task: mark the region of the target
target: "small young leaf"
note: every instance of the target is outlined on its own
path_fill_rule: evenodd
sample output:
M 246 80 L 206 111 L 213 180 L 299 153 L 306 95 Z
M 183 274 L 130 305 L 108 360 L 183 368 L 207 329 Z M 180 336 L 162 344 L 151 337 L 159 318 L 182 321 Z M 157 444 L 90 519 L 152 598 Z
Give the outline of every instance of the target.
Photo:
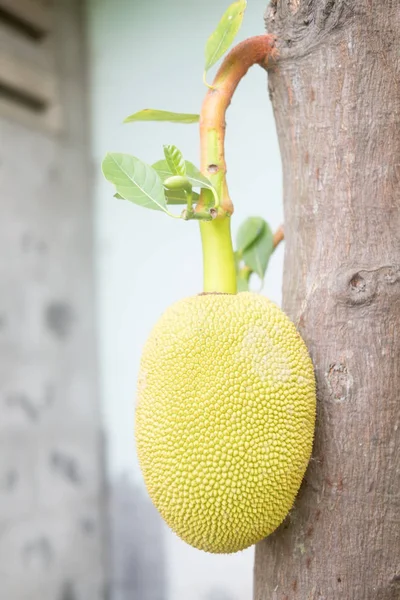
M 167 212 L 166 201 L 162 182 L 156 171 L 151 167 L 134 156 L 120 153 L 108 153 L 103 161 L 102 166 L 103 173 L 106 179 L 115 185 L 117 193 L 123 198 L 146 208 Z
M 167 204 L 174 205 L 183 205 L 187 204 L 187 198 L 186 193 L 182 190 L 171 190 L 165 189 L 165 193 Z M 192 192 L 192 202 L 196 204 L 199 200 L 199 196 L 196 192 Z
M 171 122 L 187 124 L 195 123 L 199 121 L 200 116 L 196 114 L 178 113 L 167 111 L 152 109 L 144 109 L 133 114 L 124 119 L 123 123 L 127 123 L 139 121 L 156 121 Z
M 164 145 L 164 153 L 166 161 L 173 175 L 182 176 L 186 176 L 186 167 L 184 159 L 182 154 L 180 150 L 176 146 L 172 145 Z
M 188 193 L 192 193 L 192 186 L 189 180 L 186 176 L 174 175 L 164 180 L 163 184 L 166 189 L 179 190 L 183 190 Z
M 245 249 L 242 255 L 243 262 L 263 280 L 270 257 L 272 254 L 274 249 L 273 244 L 273 234 L 269 225 L 265 221 L 261 232 L 252 244 Z
M 197 167 L 190 162 L 185 160 L 186 175 L 192 185 L 192 186 L 204 188 L 212 190 L 214 189 L 212 183 L 204 176 L 202 174 Z M 157 172 L 160 177 L 162 181 L 174 175 L 173 174 L 166 160 L 160 160 L 155 163 L 152 166 Z
M 246 6 L 246 0 L 239 0 L 230 5 L 222 17 L 216 29 L 210 36 L 207 41 L 205 49 L 205 71 L 209 70 L 223 55 L 228 50 L 240 28 Z
M 263 230 L 264 225 L 266 222 L 260 217 L 250 217 L 244 221 L 239 228 L 236 237 L 237 251 L 241 254 L 255 241 Z

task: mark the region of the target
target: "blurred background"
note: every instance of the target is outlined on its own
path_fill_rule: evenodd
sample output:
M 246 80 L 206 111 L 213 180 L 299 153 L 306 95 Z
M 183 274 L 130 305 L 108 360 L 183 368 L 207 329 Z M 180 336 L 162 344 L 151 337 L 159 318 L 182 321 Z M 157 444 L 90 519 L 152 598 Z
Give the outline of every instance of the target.
M 177 144 L 187 159 L 199 164 L 197 126 L 157 123 L 121 125 L 126 116 L 144 107 L 198 113 L 205 90 L 202 79 L 204 45 L 230 0 L 170 0 L 0 0 L 0 575 L 0 600 L 249 600 L 252 596 L 253 549 L 230 556 L 209 555 L 187 546 L 166 528 L 148 499 L 137 464 L 133 433 L 134 396 L 141 348 L 155 321 L 167 306 L 181 297 L 201 292 L 202 274 L 200 239 L 196 222 L 176 222 L 162 214 L 113 199 L 112 187 L 103 178 L 99 167 L 106 151 L 130 152 L 150 163 L 162 158 L 162 144 Z M 235 207 L 233 234 L 247 216 L 263 216 L 275 230 L 282 221 L 280 156 L 264 70 L 254 67 L 240 86 L 228 111 L 227 146 L 228 182 Z M 238 40 L 263 32 L 267 0 L 250 0 Z M 283 251 L 281 244 L 270 262 L 263 292 L 280 304 Z

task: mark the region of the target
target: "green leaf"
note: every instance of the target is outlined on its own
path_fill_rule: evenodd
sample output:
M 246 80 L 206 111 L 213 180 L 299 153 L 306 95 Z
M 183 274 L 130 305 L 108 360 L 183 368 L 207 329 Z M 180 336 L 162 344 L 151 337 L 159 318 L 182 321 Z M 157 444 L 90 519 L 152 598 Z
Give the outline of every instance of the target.
M 183 205 L 187 204 L 187 198 L 186 193 L 182 190 L 165 190 L 165 194 L 167 203 L 171 205 Z M 199 196 L 196 192 L 192 192 L 192 202 L 196 204 L 199 200 Z
M 168 165 L 173 175 L 182 176 L 186 176 L 186 167 L 184 159 L 182 154 L 180 150 L 176 146 L 172 145 L 164 145 L 164 154 Z
M 207 41 L 205 49 L 205 71 L 207 71 L 222 57 L 231 45 L 239 30 L 242 22 L 245 9 L 247 4 L 246 0 L 239 0 L 231 4 L 222 17 L 216 29 L 210 36 Z
M 108 153 L 103 161 L 102 166 L 103 173 L 106 179 L 115 185 L 117 193 L 123 198 L 141 206 L 155 210 L 161 210 L 167 213 L 166 201 L 162 182 L 156 171 L 151 167 L 137 158 L 128 154 L 116 153 Z
M 249 290 L 249 282 L 251 271 L 246 267 L 242 267 L 241 255 L 237 250 L 234 254 L 235 265 L 236 269 L 237 285 L 237 291 L 240 292 Z
M 156 121 L 171 122 L 187 124 L 195 123 L 199 121 L 200 116 L 196 114 L 178 113 L 167 111 L 152 109 L 144 109 L 133 114 L 124 119 L 123 123 L 127 123 L 141 121 Z
M 169 166 L 166 160 L 160 160 L 158 161 L 152 165 L 152 167 L 158 174 L 162 182 L 166 179 L 172 176 L 173 174 L 169 167 Z
M 249 279 L 241 276 L 242 275 L 238 274 L 237 279 L 237 291 L 240 292 L 249 291 Z
M 264 221 L 262 230 L 258 236 L 251 245 L 246 248 L 243 253 L 242 256 L 244 263 L 263 280 L 265 275 L 269 260 L 274 250 L 273 243 L 273 234 L 269 225 Z
M 236 238 L 237 250 L 241 255 L 245 250 L 255 241 L 262 231 L 265 223 L 267 223 L 260 217 L 249 217 L 242 223 L 238 230 Z
M 188 161 L 185 161 L 186 167 L 186 174 L 189 180 L 194 187 L 198 187 L 205 188 L 212 190 L 215 188 L 210 181 L 206 178 L 194 164 Z

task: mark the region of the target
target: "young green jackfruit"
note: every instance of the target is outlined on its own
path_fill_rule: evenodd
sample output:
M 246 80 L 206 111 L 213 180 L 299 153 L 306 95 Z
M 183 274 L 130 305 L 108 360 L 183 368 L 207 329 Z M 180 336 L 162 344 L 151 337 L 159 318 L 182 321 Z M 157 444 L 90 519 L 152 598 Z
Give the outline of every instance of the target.
M 150 497 L 169 526 L 184 540 L 196 548 L 215 553 L 232 553 L 256 543 L 276 529 L 292 507 L 311 454 L 314 430 L 316 399 L 313 367 L 305 345 L 292 323 L 275 304 L 258 294 L 245 292 L 237 294 L 204 294 L 182 300 L 169 308 L 155 326 L 145 346 L 141 362 L 136 413 L 136 437 L 139 460 Z

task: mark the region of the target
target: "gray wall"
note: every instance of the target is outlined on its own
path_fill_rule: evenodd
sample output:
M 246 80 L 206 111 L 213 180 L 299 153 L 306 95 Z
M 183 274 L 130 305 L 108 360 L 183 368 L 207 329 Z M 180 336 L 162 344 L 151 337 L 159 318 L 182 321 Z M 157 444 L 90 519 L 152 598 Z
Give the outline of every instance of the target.
M 54 46 L 49 39 L 32 41 L 2 25 L 0 31 L 0 52 L 3 67 L 6 54 L 26 65 L 31 82 L 54 78 L 60 105 L 49 107 L 49 113 L 55 109 L 60 118 L 55 121 L 41 113 L 16 105 L 14 109 L 1 93 L 0 122 L 0 503 L 0 598 L 5 600 L 99 600 L 105 597 L 104 528 L 102 518 L 102 498 L 101 439 L 96 381 L 95 352 L 92 235 L 93 214 L 88 185 L 88 120 L 85 95 L 83 19 L 80 0 L 61 0 L 56 3 Z M 53 72 L 33 75 L 38 64 L 52 65 Z M 43 51 L 51 53 L 41 62 Z
M 118 555 L 118 569 L 114 571 L 113 588 L 119 600 L 131 600 L 138 585 L 137 560 L 141 561 L 142 582 L 140 600 L 158 600 L 160 580 L 154 581 L 154 555 L 166 579 L 165 599 L 173 600 L 247 600 L 251 597 L 253 550 L 231 556 L 213 556 L 194 550 L 175 537 L 161 522 L 157 514 L 144 504 L 148 502 L 136 461 L 133 433 L 133 411 L 137 372 L 142 346 L 154 323 L 166 307 L 179 298 L 201 292 L 202 280 L 201 249 L 197 223 L 174 222 L 163 214 L 145 210 L 113 199 L 111 186 L 101 178 L 100 162 L 108 150 L 131 152 L 151 163 L 162 157 L 162 143 L 176 143 L 190 161 L 198 163 L 198 131 L 196 125 L 150 124 L 121 125 L 123 118 L 141 108 L 151 107 L 190 112 L 198 112 L 205 90 L 202 80 L 204 43 L 231 0 L 172 1 L 152 0 L 88 0 L 92 122 L 92 160 L 96 187 L 97 281 L 99 296 L 99 315 L 101 382 L 104 415 L 107 428 L 109 477 L 116 496 L 120 494 L 120 479 L 124 478 L 123 494 L 126 511 L 123 518 L 117 508 L 122 501 L 115 501 L 114 519 L 125 521 L 114 530 L 114 548 Z M 268 95 L 266 73 L 254 67 L 240 86 L 227 115 L 227 144 L 228 180 L 235 207 L 233 231 L 247 215 L 263 215 L 275 228 L 282 222 L 280 157 Z M 263 15 L 267 0 L 250 0 L 239 39 L 264 32 Z M 280 303 L 283 248 L 273 257 L 263 292 Z M 162 539 L 155 545 L 153 535 L 163 533 Z M 132 522 L 141 518 L 140 526 Z

